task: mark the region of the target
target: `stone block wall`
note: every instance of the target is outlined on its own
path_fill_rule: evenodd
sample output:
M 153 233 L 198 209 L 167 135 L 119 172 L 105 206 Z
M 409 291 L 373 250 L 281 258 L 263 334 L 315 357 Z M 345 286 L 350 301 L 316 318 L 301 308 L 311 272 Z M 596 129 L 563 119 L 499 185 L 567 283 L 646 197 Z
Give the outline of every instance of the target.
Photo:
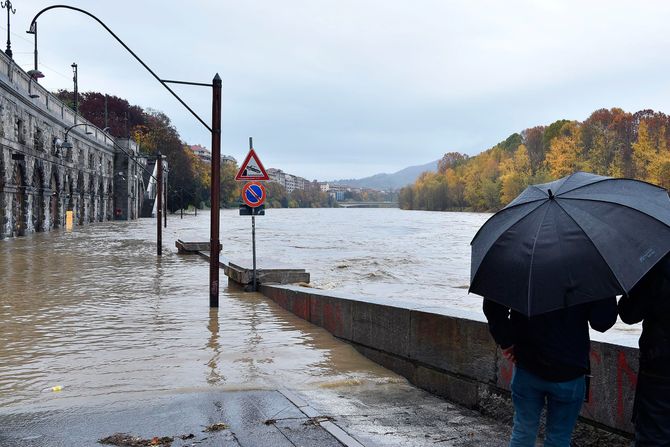
M 114 191 L 115 153 L 119 151 L 113 139 L 72 111 L 59 100 L 33 80 L 4 53 L 0 51 L 0 238 L 21 236 L 32 232 L 47 231 L 64 226 L 66 211 L 74 210 L 76 224 L 80 225 L 113 219 Z M 140 183 L 129 188 L 136 191 L 130 200 L 143 196 Z M 63 147 L 66 131 L 72 148 Z

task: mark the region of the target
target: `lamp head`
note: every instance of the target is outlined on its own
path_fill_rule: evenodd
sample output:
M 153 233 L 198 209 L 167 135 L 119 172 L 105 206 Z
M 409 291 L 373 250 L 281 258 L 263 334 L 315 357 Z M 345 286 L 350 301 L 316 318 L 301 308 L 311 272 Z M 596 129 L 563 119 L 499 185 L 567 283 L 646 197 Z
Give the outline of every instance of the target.
M 45 76 L 40 70 L 33 69 L 26 72 L 30 77 L 32 80 L 36 80 L 42 78 L 46 77 Z

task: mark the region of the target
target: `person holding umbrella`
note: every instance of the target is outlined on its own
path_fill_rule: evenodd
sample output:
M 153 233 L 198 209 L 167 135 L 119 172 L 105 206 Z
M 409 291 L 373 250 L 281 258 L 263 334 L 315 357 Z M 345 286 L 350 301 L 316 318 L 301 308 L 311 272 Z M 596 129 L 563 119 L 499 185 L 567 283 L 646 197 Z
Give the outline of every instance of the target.
M 633 414 L 633 422 L 635 426 L 635 447 L 652 446 L 670 446 L 670 256 L 666 256 L 662 261 L 633 288 L 629 294 L 622 297 L 619 302 L 619 314 L 623 322 L 630 324 L 643 322 L 643 327 L 639 342 L 639 369 Z
M 552 182 L 530 186 L 508 205 L 488 219 L 472 240 L 471 277 L 470 291 L 484 297 L 484 309 L 491 333 L 507 358 L 516 363 L 511 386 L 515 413 L 511 446 L 534 446 L 542 408 L 547 404 L 547 417 L 545 446 L 569 446 L 571 434 L 584 398 L 589 362 L 589 325 L 600 332 L 609 329 L 616 321 L 616 295 L 626 294 L 670 249 L 670 200 L 665 189 L 631 179 L 617 179 L 579 172 Z
M 560 447 L 569 447 L 572 433 L 587 392 L 586 377 L 589 372 L 589 353 L 590 349 L 589 326 L 598 331 L 603 332 L 612 327 L 617 320 L 617 308 L 616 296 L 530 317 L 485 298 L 483 308 L 489 324 L 490 332 L 506 357 L 515 363 L 511 386 L 514 409 L 514 424 L 510 447 L 535 446 L 542 409 L 547 405 L 545 437 L 545 446 Z

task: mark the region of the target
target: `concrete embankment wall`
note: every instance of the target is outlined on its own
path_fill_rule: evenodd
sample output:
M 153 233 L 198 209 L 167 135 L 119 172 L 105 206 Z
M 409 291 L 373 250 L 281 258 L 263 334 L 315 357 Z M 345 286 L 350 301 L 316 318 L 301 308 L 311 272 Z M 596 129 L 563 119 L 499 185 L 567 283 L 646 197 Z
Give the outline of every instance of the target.
M 503 357 L 490 337 L 484 317 L 474 313 L 432 308 L 368 298 L 354 298 L 297 286 L 262 285 L 260 291 L 289 311 L 329 331 L 335 336 L 351 343 L 363 354 L 380 364 L 402 375 L 417 386 L 474 409 L 486 408 L 496 396 L 508 397 L 513 368 L 511 363 Z M 637 377 L 638 349 L 593 340 L 591 352 L 592 377 L 589 402 L 584 405 L 581 414 L 584 421 L 615 432 L 631 433 L 633 429 L 630 419 Z

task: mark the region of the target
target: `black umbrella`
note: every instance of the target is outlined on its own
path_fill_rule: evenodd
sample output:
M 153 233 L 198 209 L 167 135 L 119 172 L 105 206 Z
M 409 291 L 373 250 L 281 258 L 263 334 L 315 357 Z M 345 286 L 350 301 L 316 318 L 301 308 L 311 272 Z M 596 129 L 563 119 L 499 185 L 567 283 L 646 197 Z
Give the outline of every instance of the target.
M 637 180 L 605 177 L 583 172 L 578 172 L 553 182 L 529 187 L 503 209 L 492 216 L 479 230 L 472 242 L 470 291 L 530 316 L 627 292 L 670 250 L 670 200 L 665 189 Z

